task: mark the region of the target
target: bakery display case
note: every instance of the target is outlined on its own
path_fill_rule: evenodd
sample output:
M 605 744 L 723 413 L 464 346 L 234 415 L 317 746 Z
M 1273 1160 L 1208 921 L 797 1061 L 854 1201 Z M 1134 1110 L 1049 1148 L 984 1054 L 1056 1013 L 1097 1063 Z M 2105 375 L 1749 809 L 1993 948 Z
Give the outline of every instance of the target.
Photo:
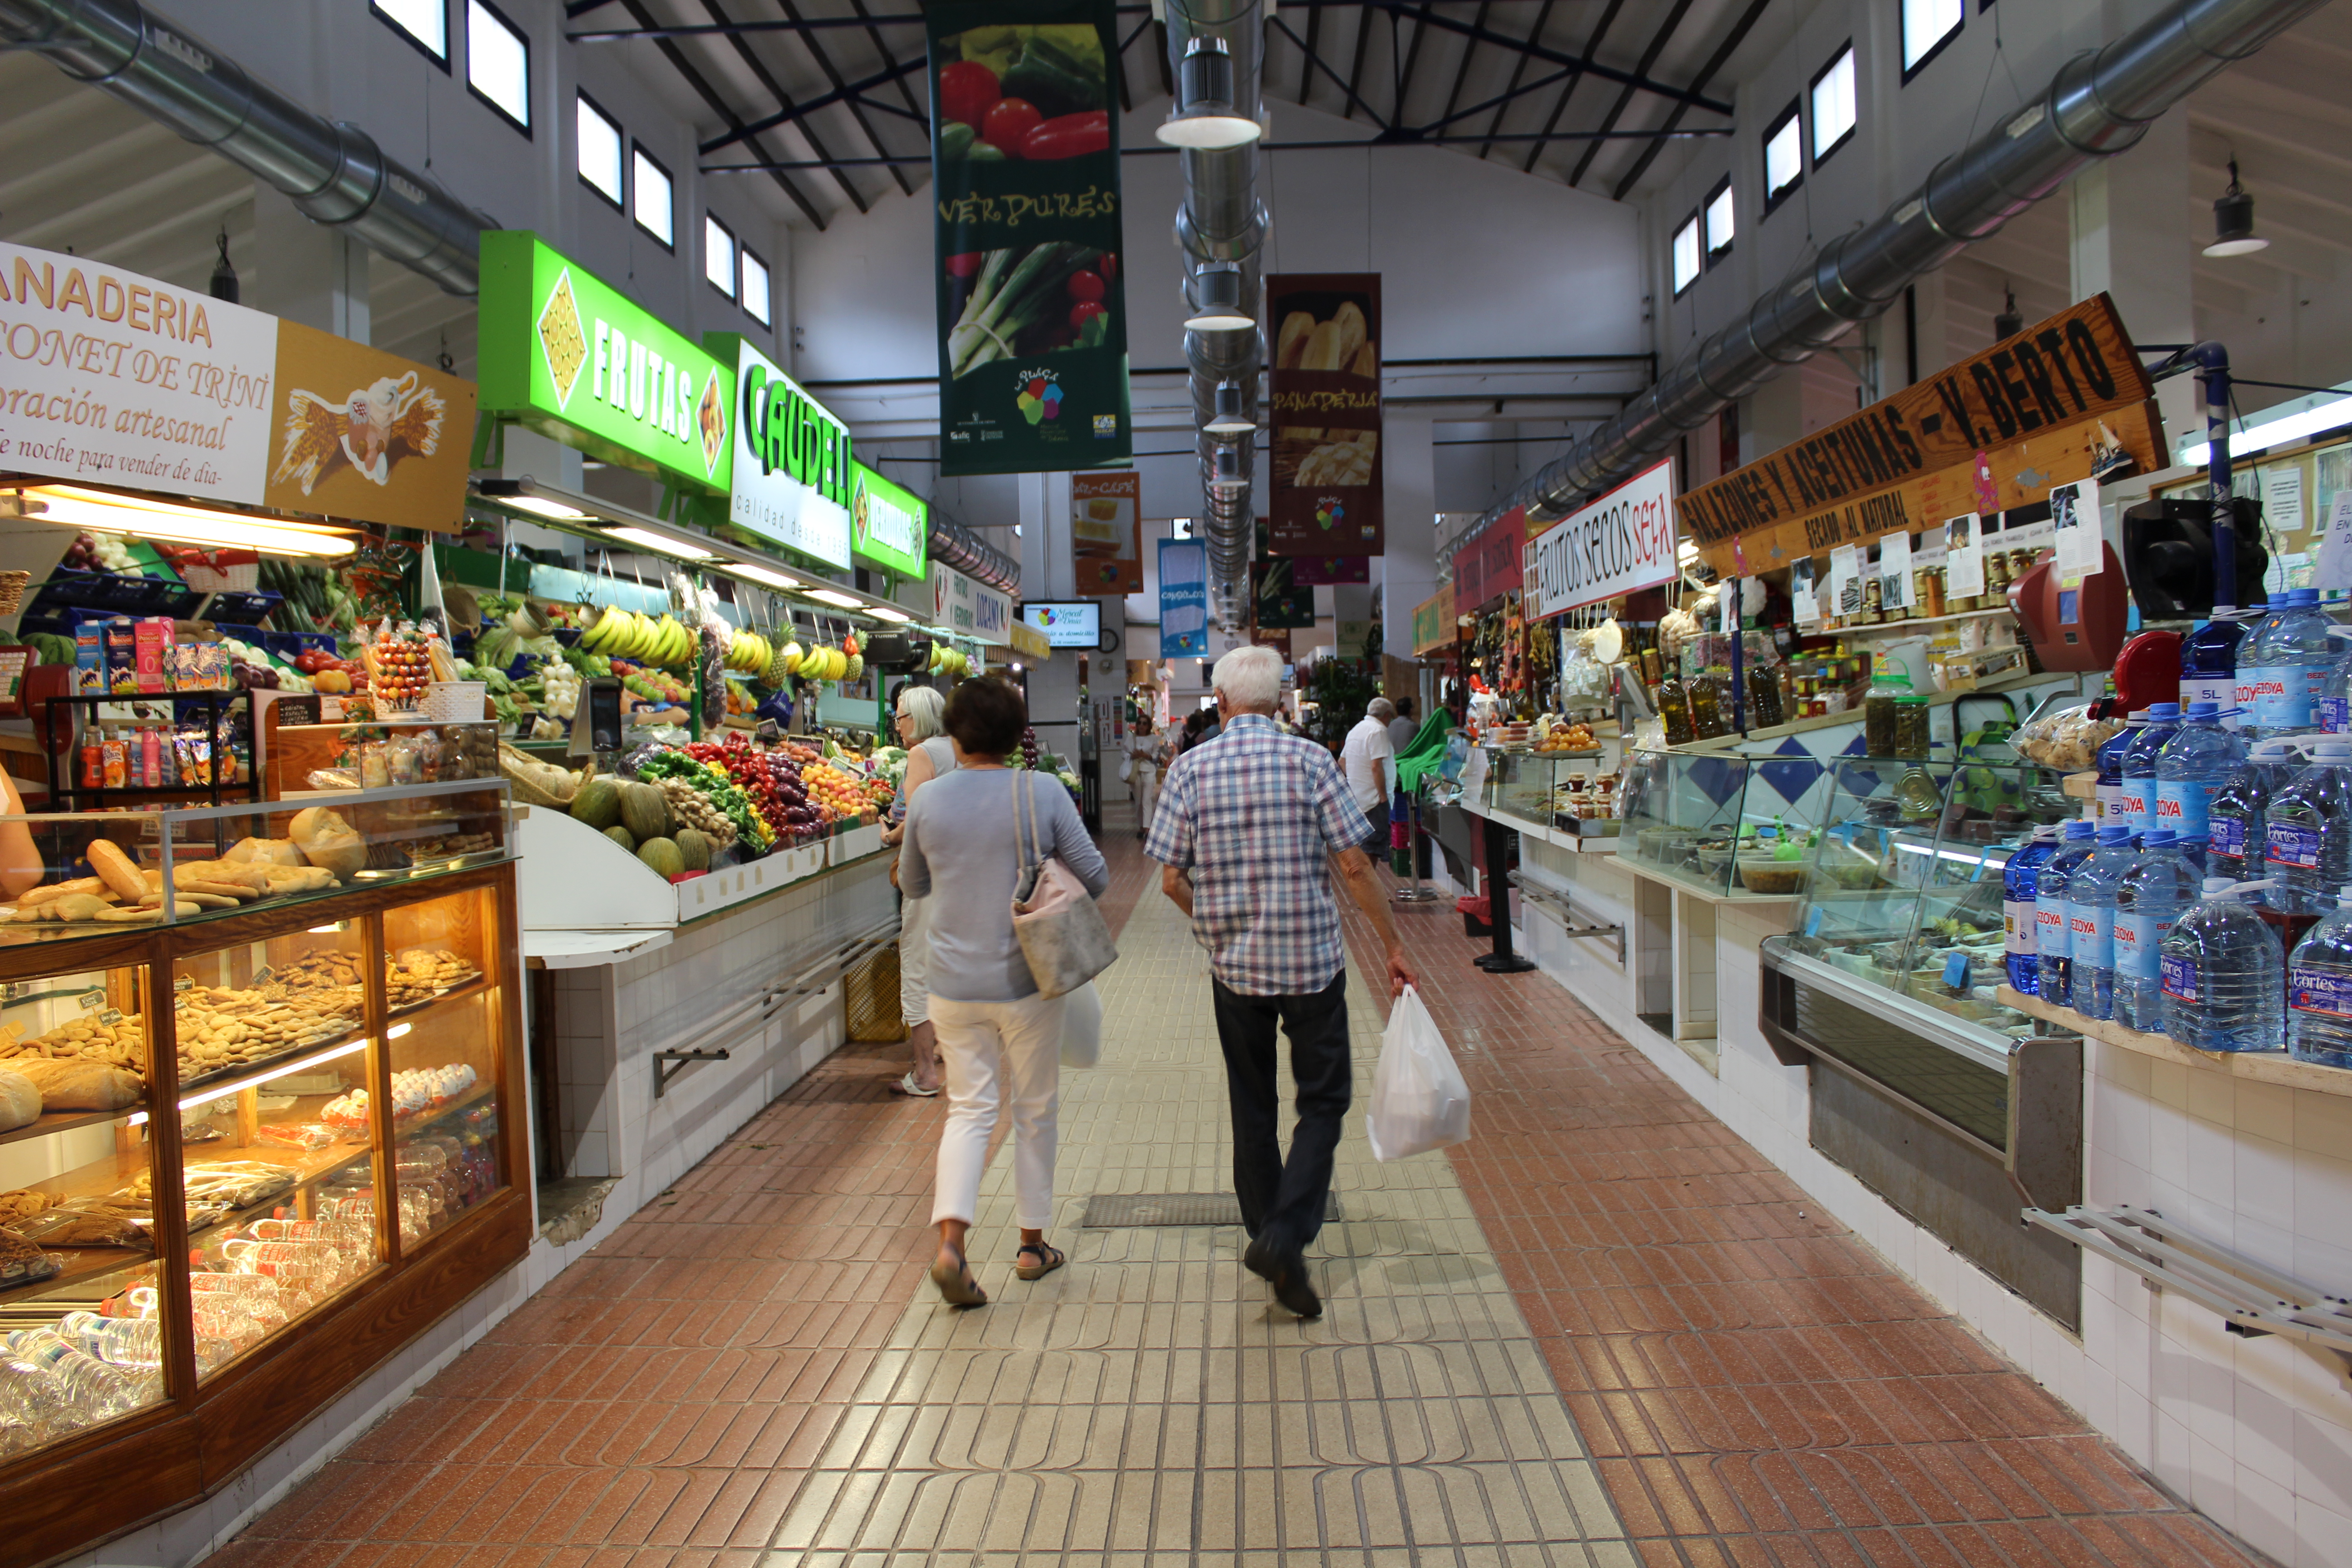
M 1811 761 L 1732 752 L 1695 753 L 1673 749 L 1629 752 L 1619 799 L 1620 859 L 1628 868 L 1712 900 L 1787 899 L 1802 893 L 1810 875 L 1809 843 L 1830 790 L 1822 765 Z
M 59 1554 L 202 1497 L 525 1252 L 530 1230 L 522 1137 L 519 945 L 503 781 L 463 781 L 333 796 L 322 818 L 290 802 L 193 811 L 0 818 L 0 1498 L 30 1559 Z
M 1615 834 L 1616 774 L 1602 768 L 1600 752 L 1554 753 L 1537 751 L 1491 751 L 1479 802 L 1484 809 L 1540 826 L 1593 837 Z

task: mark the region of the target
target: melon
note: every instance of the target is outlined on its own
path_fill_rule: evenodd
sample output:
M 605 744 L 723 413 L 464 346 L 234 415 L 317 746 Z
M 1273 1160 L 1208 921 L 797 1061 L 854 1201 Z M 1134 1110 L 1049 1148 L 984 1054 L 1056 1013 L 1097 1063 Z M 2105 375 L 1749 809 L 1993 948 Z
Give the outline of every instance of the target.
M 610 828 L 619 822 L 621 815 L 621 793 L 615 782 L 609 777 L 596 776 L 584 781 L 576 792 L 570 806 L 571 816 L 590 826 L 601 830 Z
M 674 842 L 686 870 L 708 870 L 715 847 L 711 838 L 698 829 L 682 828 L 674 837 Z
M 649 838 L 638 845 L 635 853 L 640 861 L 666 879 L 683 875 L 686 868 L 677 844 L 667 837 L 656 837 Z
M 638 841 L 666 837 L 669 829 L 670 816 L 667 800 L 661 790 L 653 784 L 639 781 L 625 783 L 619 786 L 620 821 Z
M 626 850 L 634 852 L 635 846 L 635 837 L 626 827 L 615 825 L 604 828 L 603 834 Z

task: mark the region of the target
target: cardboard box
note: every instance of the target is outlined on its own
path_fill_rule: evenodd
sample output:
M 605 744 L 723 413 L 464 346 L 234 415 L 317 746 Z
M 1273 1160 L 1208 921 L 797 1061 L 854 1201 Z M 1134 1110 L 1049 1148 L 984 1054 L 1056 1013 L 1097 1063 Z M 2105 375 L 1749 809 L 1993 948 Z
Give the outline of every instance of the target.
M 174 647 L 174 623 L 170 617 L 144 617 L 134 623 L 133 635 L 136 688 L 142 694 L 159 694 L 171 689 L 172 652 Z
M 76 626 L 77 655 L 75 691 L 82 695 L 100 695 L 108 691 L 103 623 L 96 620 L 84 620 Z

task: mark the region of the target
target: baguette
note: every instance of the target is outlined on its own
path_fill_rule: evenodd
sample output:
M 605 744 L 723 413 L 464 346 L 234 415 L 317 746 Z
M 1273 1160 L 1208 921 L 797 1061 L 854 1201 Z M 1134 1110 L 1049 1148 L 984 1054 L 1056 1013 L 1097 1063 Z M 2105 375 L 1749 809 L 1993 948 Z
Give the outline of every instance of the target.
M 1303 311 L 1292 311 L 1286 316 L 1279 331 L 1275 363 L 1277 369 L 1299 368 L 1301 355 L 1316 326 L 1311 315 Z
M 1379 359 L 1376 342 L 1367 340 L 1358 350 L 1349 366 L 1351 374 L 1368 377 L 1376 377 L 1379 373 Z
M 1359 306 L 1350 301 L 1342 305 L 1334 315 L 1332 325 L 1338 333 L 1339 343 L 1338 353 L 1327 368 L 1339 369 L 1351 363 L 1368 340 L 1369 333 L 1365 316 Z
M 86 852 L 86 857 L 93 869 L 109 889 L 125 900 L 135 900 L 146 893 L 146 884 L 136 864 L 118 847 L 110 840 L 101 837 L 92 840 Z
M 119 896 L 99 878 L 89 877 L 32 889 L 16 900 L 19 910 L 30 910 L 63 898 L 77 894 L 92 894 L 110 900 Z
M 1347 344 L 1343 330 L 1336 321 L 1317 325 L 1307 341 L 1297 368 L 1306 372 L 1339 370 L 1344 362 Z

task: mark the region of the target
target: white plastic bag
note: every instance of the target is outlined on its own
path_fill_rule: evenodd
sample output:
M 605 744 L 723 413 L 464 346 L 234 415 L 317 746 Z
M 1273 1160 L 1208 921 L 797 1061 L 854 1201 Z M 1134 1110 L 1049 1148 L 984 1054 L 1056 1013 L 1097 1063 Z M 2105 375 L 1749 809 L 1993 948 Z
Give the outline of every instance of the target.
M 1408 986 L 1391 1009 L 1373 1083 L 1367 1132 L 1376 1159 L 1386 1163 L 1465 1142 L 1470 1134 L 1470 1094 L 1466 1084 L 1414 987 Z
M 1060 1063 L 1066 1068 L 1084 1068 L 1095 1067 L 1099 1060 L 1102 1009 L 1099 994 L 1091 980 L 1066 994 L 1064 1019 L 1060 1046 Z

